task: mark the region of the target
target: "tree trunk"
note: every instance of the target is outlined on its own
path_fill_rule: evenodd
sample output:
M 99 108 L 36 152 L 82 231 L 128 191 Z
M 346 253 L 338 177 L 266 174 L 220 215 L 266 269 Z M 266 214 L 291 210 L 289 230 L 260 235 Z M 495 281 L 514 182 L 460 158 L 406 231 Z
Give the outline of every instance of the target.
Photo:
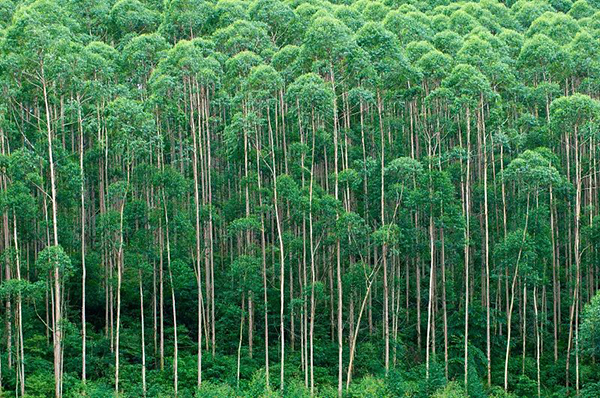
M 517 261 L 515 267 L 515 272 L 512 279 L 511 288 L 510 301 L 508 313 L 507 318 L 507 338 L 505 359 L 504 374 L 504 388 L 506 392 L 508 388 L 508 365 L 510 353 L 511 332 L 512 330 L 511 325 L 512 317 L 512 313 L 514 305 L 515 290 L 518 274 L 519 269 L 519 265 L 522 253 L 523 245 L 525 242 L 527 231 L 529 215 L 529 193 L 527 196 L 527 202 L 525 222 L 525 226 L 523 231 L 522 240 L 517 257 Z
M 85 202 L 85 188 L 84 163 L 84 137 L 81 112 L 81 102 L 78 95 L 78 121 L 80 140 L 80 154 L 79 158 L 80 164 L 81 192 L 81 244 L 82 278 L 82 350 L 82 380 L 85 384 L 86 378 L 86 281 L 87 273 L 85 257 L 85 223 L 86 219 Z
M 117 312 L 116 327 L 115 350 L 115 393 L 119 395 L 119 372 L 120 354 L 119 350 L 120 340 L 120 327 L 121 305 L 121 287 L 124 268 L 124 258 L 123 254 L 124 238 L 124 211 L 127 195 L 127 191 L 126 191 L 121 203 L 120 210 L 119 239 L 119 243 L 117 263 Z M 129 168 L 127 165 L 127 185 L 129 185 Z
M 141 339 L 142 363 L 142 379 L 143 395 L 145 398 L 147 389 L 146 384 L 146 365 L 145 342 L 145 337 L 144 314 L 143 286 L 142 281 L 142 271 L 141 269 L 138 271 L 139 275 L 139 283 L 140 305 Z
M 178 338 L 177 323 L 176 304 L 175 289 L 173 281 L 171 262 L 170 237 L 169 232 L 169 221 L 167 209 L 167 205 L 164 190 L 163 188 L 163 198 L 165 222 L 166 236 L 167 263 L 169 274 L 169 279 L 171 287 L 171 297 L 172 303 L 173 325 L 174 349 L 173 367 L 174 379 L 174 392 L 176 398 L 178 394 Z
M 387 256 L 387 233 L 385 240 L 383 243 L 382 251 L 383 271 L 383 287 L 384 291 L 383 304 L 383 314 L 385 349 L 385 374 L 388 375 L 389 371 L 389 306 Z M 381 156 L 380 161 L 381 183 L 380 187 L 381 193 L 381 226 L 385 227 L 385 145 L 382 112 L 382 102 L 380 93 L 378 91 L 377 96 L 377 104 L 379 121 L 380 135 Z
M 348 390 L 352 377 L 352 369 L 354 358 L 356 346 L 357 337 L 360 330 L 360 324 L 369 295 L 371 290 L 372 284 L 375 279 L 376 274 L 378 269 L 376 267 L 368 277 L 368 283 L 364 298 L 363 299 L 359 313 L 357 323 L 351 342 L 349 363 L 347 373 L 346 390 Z
M 274 209 L 277 231 L 277 235 L 279 246 L 280 274 L 280 325 L 281 347 L 281 355 L 280 364 L 281 368 L 280 373 L 280 388 L 282 392 L 284 391 L 285 349 L 285 339 L 284 316 L 285 293 L 284 289 L 285 277 L 285 257 L 283 239 L 283 234 L 278 204 L 277 179 L 275 157 L 275 147 L 273 137 L 273 133 L 270 118 L 270 112 L 267 106 L 267 113 L 269 134 L 269 138 L 271 149 L 271 167 L 273 182 L 273 195 Z
M 470 214 L 470 153 L 471 149 L 470 138 L 470 108 L 466 107 L 467 146 L 466 181 L 464 186 L 465 196 L 465 202 L 464 206 L 465 210 L 465 236 L 464 255 L 465 277 L 465 324 L 464 347 L 464 380 L 465 386 L 468 386 L 468 343 L 469 321 L 469 288 L 470 250 L 469 246 L 470 232 L 469 224 Z
M 57 398 L 62 396 L 62 353 L 61 296 L 60 265 L 55 263 L 54 270 L 54 318 L 53 343 L 54 370 L 55 386 L 55 395 Z M 50 113 L 51 112 L 49 104 L 43 62 L 41 65 L 41 78 L 46 114 L 49 165 L 50 169 L 51 195 L 53 235 L 53 240 L 54 246 L 58 247 L 58 229 L 57 220 L 58 206 L 56 196 L 56 178 L 52 144 L 53 138 Z
M 25 367 L 24 346 L 23 329 L 22 306 L 22 297 L 20 289 L 17 295 L 17 317 L 16 315 L 18 333 L 19 349 L 18 373 L 19 385 L 19 389 L 21 397 L 25 397 Z M 13 232 L 15 252 L 16 268 L 16 273 L 17 281 L 21 282 L 21 272 L 20 270 L 21 266 L 17 232 L 17 222 L 15 213 L 13 211 Z

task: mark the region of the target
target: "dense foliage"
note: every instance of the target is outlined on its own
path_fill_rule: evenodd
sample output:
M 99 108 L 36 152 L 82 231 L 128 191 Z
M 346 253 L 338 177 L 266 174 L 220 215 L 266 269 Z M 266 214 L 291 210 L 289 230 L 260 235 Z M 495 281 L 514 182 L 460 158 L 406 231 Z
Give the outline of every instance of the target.
M 0 315 L 0 396 L 180 397 L 277 396 L 419 397 L 600 395 L 600 373 L 594 358 L 600 354 L 600 298 L 593 298 L 600 285 L 600 0 L 525 0 L 454 2 L 447 0 L 0 0 Z

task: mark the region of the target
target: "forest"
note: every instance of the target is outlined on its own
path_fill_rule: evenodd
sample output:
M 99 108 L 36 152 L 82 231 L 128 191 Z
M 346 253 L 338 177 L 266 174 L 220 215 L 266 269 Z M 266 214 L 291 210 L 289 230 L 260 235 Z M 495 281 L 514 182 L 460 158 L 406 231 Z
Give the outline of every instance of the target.
M 0 397 L 537 397 L 600 397 L 600 191 L 600 0 L 104 0 L 0 0 Z

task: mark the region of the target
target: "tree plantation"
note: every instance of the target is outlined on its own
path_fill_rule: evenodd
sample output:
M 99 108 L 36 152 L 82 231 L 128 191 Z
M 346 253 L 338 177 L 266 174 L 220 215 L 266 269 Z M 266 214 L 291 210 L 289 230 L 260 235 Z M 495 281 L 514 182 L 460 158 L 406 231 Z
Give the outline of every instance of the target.
M 600 217 L 600 0 L 483 0 L 477 1 L 417 0 L 0 0 L 0 397 L 533 397 L 600 396 Z

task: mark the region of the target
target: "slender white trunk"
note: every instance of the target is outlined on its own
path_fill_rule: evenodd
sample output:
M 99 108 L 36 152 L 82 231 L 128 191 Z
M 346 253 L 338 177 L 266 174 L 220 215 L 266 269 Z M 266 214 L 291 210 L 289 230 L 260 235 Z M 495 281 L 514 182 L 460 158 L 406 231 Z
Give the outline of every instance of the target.
M 142 379 L 143 395 L 145 398 L 147 392 L 146 379 L 146 366 L 145 343 L 145 334 L 144 311 L 143 289 L 142 278 L 142 272 L 143 271 L 139 270 L 139 283 L 140 305 L 140 310 L 141 332 L 141 340 L 142 362 Z
M 22 398 L 25 394 L 25 369 L 24 344 L 23 333 L 22 310 L 22 298 L 20 290 L 17 296 L 17 320 L 19 343 L 19 361 L 18 365 L 19 381 L 19 390 Z M 13 212 L 13 231 L 15 251 L 16 267 L 16 272 L 17 280 L 21 281 L 20 262 L 20 256 L 18 243 L 16 215 Z
M 62 396 L 62 355 L 61 294 L 60 271 L 60 264 L 55 264 L 53 272 L 54 274 L 54 319 L 53 342 L 54 373 L 55 383 L 55 397 L 58 398 Z M 45 107 L 47 131 L 48 148 L 48 152 L 50 171 L 51 193 L 53 236 L 53 240 L 54 246 L 58 247 L 59 244 L 58 239 L 57 218 L 58 206 L 56 198 L 56 178 L 52 144 L 53 137 L 51 123 L 50 109 L 47 91 L 47 84 L 45 80 L 44 66 L 42 63 L 41 68 L 41 78 Z
M 82 380 L 85 384 L 86 378 L 86 283 L 87 273 L 85 257 L 85 222 L 86 218 L 85 211 L 85 190 L 83 162 L 84 156 L 84 138 L 81 111 L 81 104 L 78 96 L 78 116 L 80 140 L 80 160 L 81 196 L 81 250 L 82 272 L 82 355 Z

